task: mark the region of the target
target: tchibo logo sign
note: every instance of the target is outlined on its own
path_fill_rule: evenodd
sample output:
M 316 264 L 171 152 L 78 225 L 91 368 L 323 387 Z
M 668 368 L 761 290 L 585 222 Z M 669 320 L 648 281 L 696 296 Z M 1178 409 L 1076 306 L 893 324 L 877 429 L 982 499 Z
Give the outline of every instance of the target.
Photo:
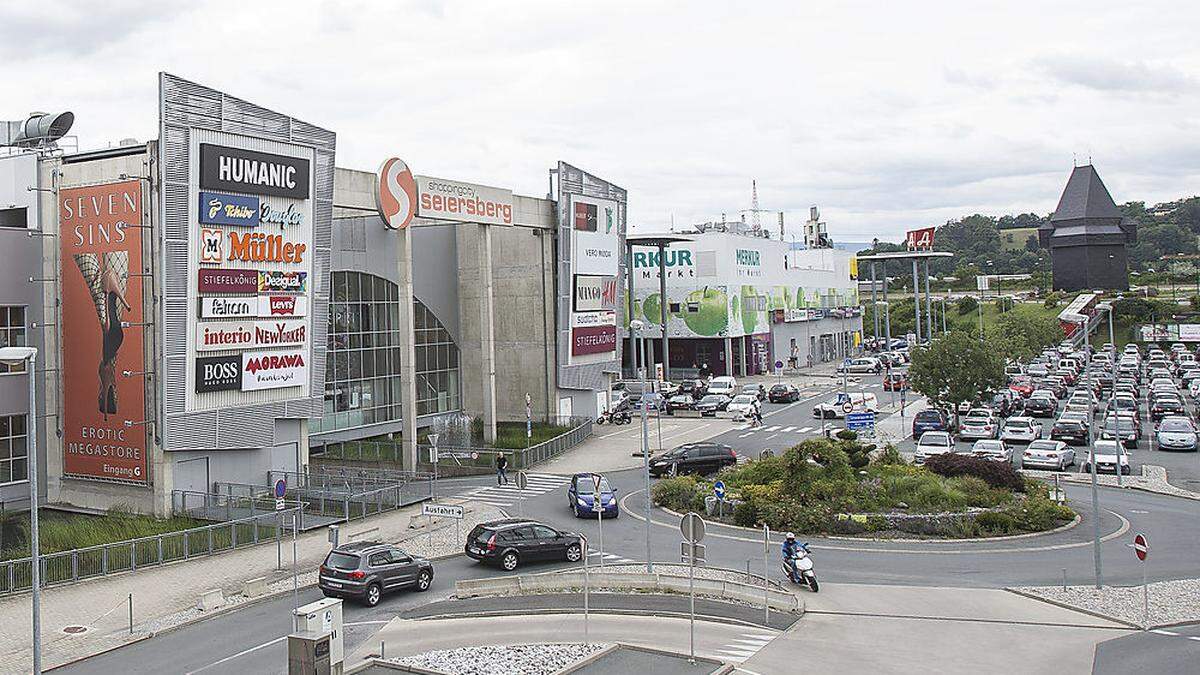
M 195 363 L 195 393 L 203 393 L 235 390 L 240 390 L 242 381 L 242 355 L 228 355 L 230 356 L 198 357 Z

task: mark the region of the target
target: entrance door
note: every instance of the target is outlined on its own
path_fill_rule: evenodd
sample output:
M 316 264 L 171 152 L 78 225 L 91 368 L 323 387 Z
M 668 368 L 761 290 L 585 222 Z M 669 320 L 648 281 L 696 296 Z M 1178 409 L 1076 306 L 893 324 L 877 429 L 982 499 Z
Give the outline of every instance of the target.
M 559 423 L 564 424 L 568 423 L 569 419 L 572 415 L 572 399 L 568 397 L 558 399 L 558 406 Z
M 271 462 L 270 471 L 276 471 L 300 472 L 299 451 L 298 443 L 294 442 L 290 442 L 274 446 L 271 451 Z M 289 483 L 292 482 L 289 476 Z

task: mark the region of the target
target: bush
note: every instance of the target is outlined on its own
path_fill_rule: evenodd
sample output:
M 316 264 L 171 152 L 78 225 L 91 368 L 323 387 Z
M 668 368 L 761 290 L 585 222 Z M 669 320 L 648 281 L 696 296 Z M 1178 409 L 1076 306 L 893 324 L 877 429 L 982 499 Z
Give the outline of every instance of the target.
M 1063 522 L 1071 520 L 1074 516 L 1074 512 L 1066 506 L 1058 504 L 1050 499 L 1039 496 L 1034 496 L 1013 504 L 1000 511 L 1013 518 L 1017 528 L 1026 531 L 1044 531 L 1050 529 Z
M 1010 514 L 1002 511 L 988 511 L 977 515 L 975 522 L 981 532 L 986 534 L 993 535 L 1008 534 L 1017 531 L 1018 527 L 1016 519 Z
M 687 475 L 682 475 L 677 477 L 660 480 L 652 489 L 652 494 L 654 502 L 659 505 L 678 512 L 697 511 L 704 511 L 704 495 L 698 490 L 698 482 L 695 476 Z
M 978 309 L 978 301 L 972 296 L 967 295 L 961 298 L 955 303 L 959 315 L 965 315 L 974 312 Z
M 842 429 L 836 432 L 836 438 L 843 441 L 856 441 L 858 437 L 857 432 L 847 429 Z
M 878 466 L 899 465 L 905 464 L 903 458 L 897 448 L 893 444 L 888 444 L 883 451 L 875 459 L 873 463 Z
M 1051 309 L 1057 307 L 1062 301 L 1064 297 L 1063 293 L 1056 291 L 1048 294 L 1044 301 L 1044 308 Z
M 1014 302 L 1012 298 L 1008 296 L 1001 296 L 996 299 L 995 303 L 998 313 L 1004 313 L 1012 310 L 1014 306 Z
M 1024 492 L 1025 488 L 1024 478 L 1009 464 L 955 453 L 947 453 L 929 458 L 924 466 L 933 472 L 946 477 L 963 476 L 974 476 L 981 479 L 992 487 L 1005 489 L 1015 492 Z
M 758 511 L 755 505 L 748 501 L 744 501 L 737 504 L 734 509 L 733 516 L 733 520 L 735 525 L 746 527 L 752 527 L 758 525 Z

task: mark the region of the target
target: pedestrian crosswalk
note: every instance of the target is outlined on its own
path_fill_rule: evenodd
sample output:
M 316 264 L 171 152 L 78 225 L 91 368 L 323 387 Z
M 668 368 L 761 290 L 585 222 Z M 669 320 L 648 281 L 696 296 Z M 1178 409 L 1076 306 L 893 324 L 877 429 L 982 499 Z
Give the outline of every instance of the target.
M 542 495 L 565 486 L 571 479 L 567 476 L 552 474 L 527 472 L 528 483 L 524 490 L 516 488 L 514 475 L 510 475 L 508 484 L 477 487 L 455 495 L 460 498 L 477 501 L 499 507 L 508 507 L 521 500 Z
M 722 646 L 713 656 L 721 660 L 730 662 L 741 663 L 752 657 L 767 644 L 775 638 L 778 633 L 763 631 L 742 633 L 740 637 Z
M 759 433 L 788 433 L 807 434 L 819 429 L 819 427 L 790 425 L 792 426 L 776 425 L 763 426 L 757 427 L 748 427 L 743 429 L 743 433 L 737 437 L 744 438 Z
M 589 564 L 594 565 L 599 564 L 602 559 L 604 564 L 633 564 L 637 562 L 633 560 L 610 553 L 602 553 L 594 549 L 588 548 L 588 556 Z

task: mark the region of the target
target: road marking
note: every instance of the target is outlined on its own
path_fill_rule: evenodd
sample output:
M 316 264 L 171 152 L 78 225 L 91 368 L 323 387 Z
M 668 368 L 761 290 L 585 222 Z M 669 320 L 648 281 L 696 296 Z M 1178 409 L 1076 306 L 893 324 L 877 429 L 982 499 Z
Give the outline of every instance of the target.
M 765 440 L 769 440 L 778 436 L 780 434 L 776 433 L 774 434 L 769 435 L 771 436 L 767 436 Z
M 749 436 L 753 435 L 753 432 L 749 432 L 738 435 L 738 438 L 745 438 Z
M 1167 630 L 1161 629 L 1153 629 L 1151 632 L 1162 635 L 1171 636 L 1179 636 L 1179 633 Z
M 385 625 L 391 622 L 390 620 L 365 620 L 367 621 L 349 622 L 344 622 L 342 626 L 348 626 L 381 625 Z
M 807 427 L 807 426 L 800 429 L 799 428 L 799 433 L 809 433 L 815 430 L 813 427 Z
M 192 675 L 223 664 L 251 653 L 263 648 L 277 644 L 286 640 L 288 636 L 283 636 L 257 646 L 246 649 L 197 669 L 193 671 L 189 671 L 188 675 Z
M 796 431 L 797 427 L 793 426 L 789 426 L 785 428 L 782 430 L 789 433 L 795 431 Z

